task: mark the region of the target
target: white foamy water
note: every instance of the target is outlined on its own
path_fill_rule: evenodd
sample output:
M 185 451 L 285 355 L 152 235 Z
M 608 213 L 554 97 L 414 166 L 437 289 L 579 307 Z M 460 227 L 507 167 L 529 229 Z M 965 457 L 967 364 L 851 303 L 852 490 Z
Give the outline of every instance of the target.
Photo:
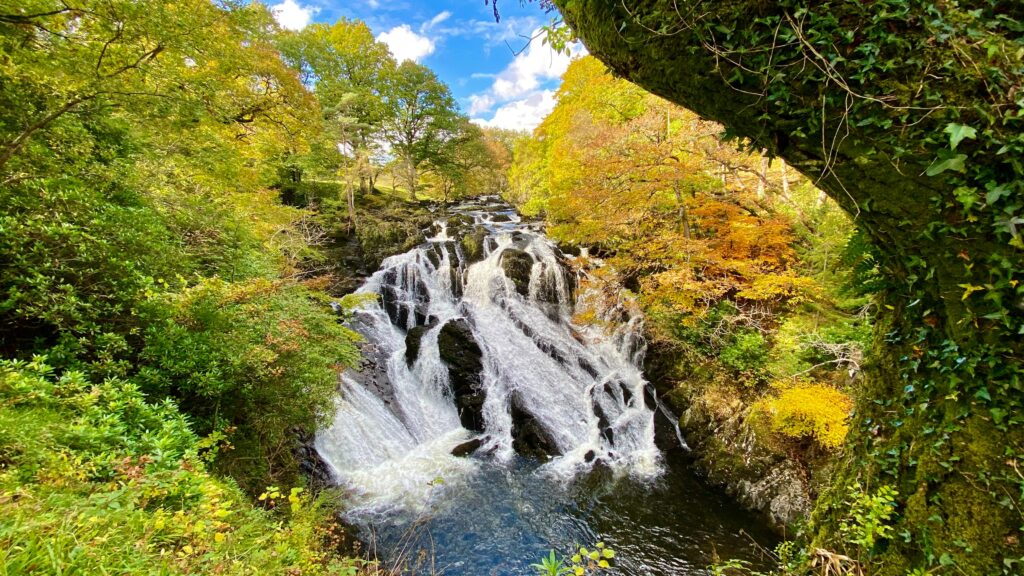
M 459 236 L 442 224 L 437 235 L 410 252 L 388 258 L 358 292 L 377 294 L 380 298 L 357 312 L 353 327 L 366 337 L 379 365 L 364 370 L 377 373 L 377 384 L 366 374 L 343 374 L 333 424 L 318 434 L 315 446 L 349 496 L 348 509 L 353 517 L 383 518 L 415 515 L 448 503 L 461 484 L 485 466 L 499 466 L 515 457 L 513 408 L 534 418 L 558 454 L 535 473 L 568 481 L 600 463 L 618 474 L 652 478 L 660 472 L 660 454 L 654 443 L 654 413 L 644 400 L 645 383 L 639 367 L 645 350 L 640 317 L 621 307 L 606 311 L 615 331 L 572 325 L 575 279 L 553 242 L 524 223 L 505 205 L 486 207 L 468 205 L 461 209 L 487 230 L 483 259 L 468 266 Z M 482 355 L 483 433 L 463 429 L 446 363 L 442 359 L 437 339 L 443 326 L 454 319 L 466 322 Z M 532 264 L 524 296 L 506 275 L 502 259 L 514 257 Z M 452 448 L 478 436 L 484 443 L 473 458 L 451 456 Z M 416 357 L 407 360 L 406 339 L 410 329 L 423 330 Z

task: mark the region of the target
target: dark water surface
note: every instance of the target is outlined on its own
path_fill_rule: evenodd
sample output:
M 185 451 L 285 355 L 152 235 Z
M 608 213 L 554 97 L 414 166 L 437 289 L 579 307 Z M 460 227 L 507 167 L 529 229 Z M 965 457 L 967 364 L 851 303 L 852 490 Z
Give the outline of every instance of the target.
M 636 575 L 708 575 L 708 566 L 717 560 L 737 558 L 751 562 L 755 567 L 768 568 L 764 550 L 773 548 L 779 540 L 759 516 L 741 509 L 722 492 L 707 485 L 694 470 L 684 450 L 678 447 L 665 451 L 666 472 L 654 481 L 616 480 L 599 470 L 567 486 L 536 472 L 539 462 L 520 457 L 505 465 L 487 463 L 469 482 L 452 492 L 446 505 L 417 521 L 400 525 L 372 524 L 364 528 L 364 539 L 374 543 L 386 565 L 407 564 L 410 573 L 429 574 L 433 571 L 452 576 L 517 575 L 536 573 L 530 566 L 553 549 L 561 553 L 602 541 L 616 552 L 613 569 L 607 574 Z

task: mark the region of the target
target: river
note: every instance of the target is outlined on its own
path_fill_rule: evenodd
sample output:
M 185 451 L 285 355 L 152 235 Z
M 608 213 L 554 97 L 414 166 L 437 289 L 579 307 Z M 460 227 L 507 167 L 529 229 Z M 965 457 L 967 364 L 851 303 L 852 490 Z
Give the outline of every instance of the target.
M 377 297 L 356 310 L 351 326 L 365 336 L 363 369 L 342 374 L 334 424 L 319 433 L 314 444 L 344 493 L 345 519 L 360 528 L 361 537 L 386 566 L 403 568 L 408 574 L 514 575 L 535 573 L 529 566 L 553 549 L 562 554 L 600 541 L 617 552 L 609 575 L 698 575 L 717 559 L 740 558 L 764 567 L 764 549 L 777 541 L 759 518 L 742 510 L 704 482 L 688 461 L 686 447 L 669 415 L 659 406 L 640 369 L 645 351 L 641 313 L 628 296 L 580 292 L 577 274 L 537 223 L 522 220 L 511 207 L 494 197 L 464 202 L 452 210 L 454 217 L 439 221 L 421 247 L 387 259 L 357 292 Z M 601 303 L 587 323 L 573 322 L 573 314 L 583 301 Z

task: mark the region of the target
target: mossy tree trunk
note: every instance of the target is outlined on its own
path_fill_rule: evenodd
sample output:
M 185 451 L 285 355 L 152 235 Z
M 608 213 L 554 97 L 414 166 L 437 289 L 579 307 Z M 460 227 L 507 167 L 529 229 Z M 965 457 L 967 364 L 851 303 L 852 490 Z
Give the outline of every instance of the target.
M 812 523 L 814 545 L 858 555 L 872 573 L 902 575 L 919 567 L 951 574 L 1022 574 L 1024 569 L 1021 527 L 1024 522 L 1024 368 L 1022 364 L 1024 327 L 1024 170 L 1019 159 L 1023 151 L 1024 3 L 1003 1 L 837 0 L 830 2 L 743 0 L 698 1 L 688 0 L 555 0 L 565 18 L 591 52 L 621 76 L 719 123 L 810 177 L 849 212 L 876 243 L 888 287 L 880 294 L 876 340 L 843 459 L 831 490 L 820 498 Z M 891 483 L 899 493 L 892 534 L 869 549 L 856 550 L 839 528 L 849 515 L 845 492 L 852 481 L 869 490 Z

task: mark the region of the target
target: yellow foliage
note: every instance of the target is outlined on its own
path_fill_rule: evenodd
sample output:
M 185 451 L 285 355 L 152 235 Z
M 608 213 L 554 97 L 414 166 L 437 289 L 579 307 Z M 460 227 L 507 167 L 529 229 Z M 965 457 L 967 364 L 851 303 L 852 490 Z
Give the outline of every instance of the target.
M 812 438 L 827 449 L 834 450 L 840 448 L 848 430 L 847 420 L 853 405 L 851 398 L 843 392 L 829 386 L 818 384 L 803 384 L 783 390 L 778 397 L 763 399 L 754 405 L 754 414 L 765 418 L 772 431 L 792 438 Z

